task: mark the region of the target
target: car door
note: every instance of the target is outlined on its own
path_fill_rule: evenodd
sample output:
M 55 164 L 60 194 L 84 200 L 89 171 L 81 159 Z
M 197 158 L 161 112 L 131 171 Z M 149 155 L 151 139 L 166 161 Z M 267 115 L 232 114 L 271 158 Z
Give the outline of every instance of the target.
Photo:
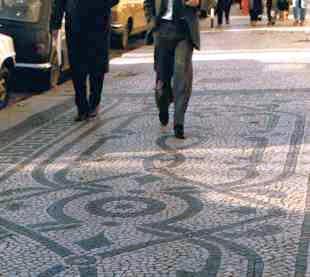
M 143 0 L 130 0 L 134 2 L 134 23 L 136 32 L 140 32 L 146 30 L 146 20 L 145 18 Z

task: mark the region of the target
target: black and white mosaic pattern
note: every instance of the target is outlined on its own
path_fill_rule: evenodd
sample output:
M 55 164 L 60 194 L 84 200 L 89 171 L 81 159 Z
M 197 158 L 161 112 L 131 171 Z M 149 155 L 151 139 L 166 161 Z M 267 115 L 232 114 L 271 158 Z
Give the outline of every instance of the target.
M 204 64 L 196 63 L 196 85 L 187 116 L 185 142 L 175 139 L 170 129 L 160 129 L 150 84 L 151 64 L 140 65 L 134 78 L 107 85 L 100 118 L 87 123 L 73 124 L 74 108 L 66 108 L 49 120 L 34 124 L 34 118 L 24 123 L 29 125 L 26 132 L 15 138 L 2 139 L 0 151 L 0 276 L 108 276 L 129 276 L 260 277 L 308 276 L 309 215 L 310 199 L 308 193 L 309 156 L 307 115 L 310 98 L 307 89 L 236 89 L 228 91 L 220 87 L 232 82 L 236 85 L 240 77 L 230 76 L 216 89 L 206 89 Z M 125 73 L 129 67 L 121 67 Z M 115 73 L 121 69 L 114 66 Z

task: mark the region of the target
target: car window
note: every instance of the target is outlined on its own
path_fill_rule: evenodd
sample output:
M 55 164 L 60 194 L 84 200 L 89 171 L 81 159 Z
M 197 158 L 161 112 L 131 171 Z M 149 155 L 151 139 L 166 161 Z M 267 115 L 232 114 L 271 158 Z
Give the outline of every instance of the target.
M 0 18 L 2 19 L 6 19 L 18 21 L 29 22 L 36 22 L 39 20 L 41 9 L 42 4 L 41 0 L 0 0 Z

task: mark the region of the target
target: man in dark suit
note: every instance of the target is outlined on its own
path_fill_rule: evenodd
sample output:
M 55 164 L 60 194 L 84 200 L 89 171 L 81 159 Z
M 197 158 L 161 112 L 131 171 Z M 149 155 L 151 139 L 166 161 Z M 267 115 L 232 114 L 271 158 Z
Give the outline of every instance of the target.
M 162 125 L 167 126 L 169 119 L 169 105 L 173 100 L 175 105 L 174 122 L 174 133 L 177 138 L 184 139 L 184 119 L 192 89 L 193 70 L 192 67 L 192 56 L 194 47 L 200 49 L 200 34 L 198 13 L 199 5 L 199 0 L 144 0 L 144 5 L 145 13 L 149 26 L 149 30 L 147 36 L 148 41 L 153 35 L 155 44 L 155 53 L 156 87 L 155 92 L 156 102 L 159 109 L 159 119 Z M 171 81 L 173 77 L 173 86 L 171 86 Z
M 65 19 L 66 37 L 73 83 L 75 91 L 75 100 L 78 110 L 78 114 L 74 121 L 82 121 L 90 117 L 96 117 L 100 101 L 104 78 L 104 74 L 108 72 L 109 68 L 110 29 L 111 7 L 117 4 L 119 0 L 53 0 L 53 7 L 51 19 L 51 28 L 54 39 L 58 36 L 58 31 L 61 27 L 64 13 L 65 13 Z M 90 96 L 87 100 L 87 87 L 86 82 L 88 76 L 90 83 Z
M 222 26 L 223 22 L 223 15 L 225 12 L 225 16 L 226 24 L 229 24 L 230 22 L 230 13 L 232 2 L 232 0 L 218 0 L 217 3 L 217 13 L 218 25 L 219 27 Z

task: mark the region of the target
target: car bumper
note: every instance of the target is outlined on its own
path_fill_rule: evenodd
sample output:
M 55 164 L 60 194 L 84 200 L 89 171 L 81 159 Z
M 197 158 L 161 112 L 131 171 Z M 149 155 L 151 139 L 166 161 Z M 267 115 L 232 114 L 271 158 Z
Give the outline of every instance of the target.
M 16 63 L 15 66 L 17 68 L 23 69 L 27 69 L 44 70 L 49 70 L 51 68 L 51 64 L 49 63 L 33 63 L 35 64 L 29 63 Z
M 112 34 L 119 35 L 121 35 L 123 33 L 125 28 L 123 24 L 112 24 L 114 23 L 111 24 Z

